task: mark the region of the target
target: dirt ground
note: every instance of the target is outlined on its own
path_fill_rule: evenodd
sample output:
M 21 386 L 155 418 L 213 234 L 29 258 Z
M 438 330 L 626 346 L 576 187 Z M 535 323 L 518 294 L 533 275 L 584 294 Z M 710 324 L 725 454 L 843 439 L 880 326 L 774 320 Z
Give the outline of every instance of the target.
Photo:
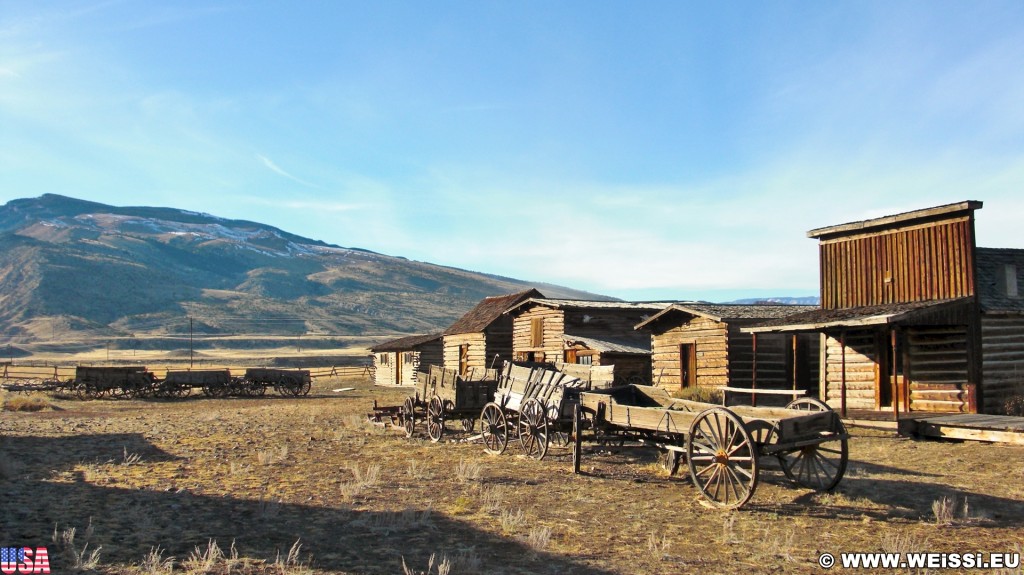
M 145 401 L 48 399 L 52 409 L 36 412 L 2 412 L 0 423 L 0 485 L 4 506 L 0 537 L 1 546 L 48 546 L 53 572 L 152 573 L 598 573 L 822 573 L 817 560 L 823 552 L 1021 552 L 1024 534 L 1024 448 L 990 444 L 913 440 L 876 430 L 852 429 L 849 470 L 834 493 L 817 493 L 791 485 L 777 466 L 765 466 L 754 499 L 740 511 L 709 509 L 684 472 L 669 478 L 653 449 L 613 450 L 586 443 L 582 475 L 573 475 L 569 450 L 553 450 L 543 462 L 523 457 L 514 443 L 503 456 L 487 456 L 479 443 L 449 441 L 442 444 L 365 424 L 365 415 L 374 399 L 383 405 L 402 403 L 409 390 L 375 388 L 361 380 L 319 380 L 308 397 Z

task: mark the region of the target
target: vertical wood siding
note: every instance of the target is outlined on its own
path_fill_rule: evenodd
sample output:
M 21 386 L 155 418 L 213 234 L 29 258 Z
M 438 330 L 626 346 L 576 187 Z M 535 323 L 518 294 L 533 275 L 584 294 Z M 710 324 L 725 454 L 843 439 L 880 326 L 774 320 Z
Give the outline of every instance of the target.
M 887 233 L 823 241 L 819 244 L 822 309 L 834 309 L 917 301 L 950 299 L 974 295 L 972 226 L 968 217 L 902 229 Z

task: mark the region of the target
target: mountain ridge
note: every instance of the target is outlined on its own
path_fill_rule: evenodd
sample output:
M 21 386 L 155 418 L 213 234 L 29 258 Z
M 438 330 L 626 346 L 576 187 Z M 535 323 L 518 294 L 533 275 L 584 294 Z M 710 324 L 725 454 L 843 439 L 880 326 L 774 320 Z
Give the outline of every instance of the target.
M 443 329 L 485 297 L 537 287 L 550 297 L 609 300 L 613 298 L 551 284 L 532 282 L 386 255 L 360 248 L 343 247 L 303 237 L 266 224 L 162 207 L 119 207 L 47 193 L 41 197 L 12 200 L 0 208 L 0 329 L 15 340 L 56 338 L 56 331 L 115 336 L 180 332 L 183 320 L 191 319 L 192 329 L 211 334 L 278 334 L 329 333 L 343 335 L 428 332 Z

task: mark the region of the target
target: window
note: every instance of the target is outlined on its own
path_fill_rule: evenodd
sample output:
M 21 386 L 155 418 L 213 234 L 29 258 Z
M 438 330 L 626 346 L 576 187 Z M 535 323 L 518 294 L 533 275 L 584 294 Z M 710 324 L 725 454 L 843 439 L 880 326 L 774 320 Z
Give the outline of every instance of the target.
M 413 362 L 414 356 L 413 352 L 406 352 L 404 355 L 404 363 L 408 364 L 412 364 Z
M 586 365 L 593 365 L 593 355 L 577 355 L 575 364 Z
M 385 353 L 381 353 L 379 356 L 379 361 L 380 365 L 386 366 L 389 365 L 388 357 L 389 359 L 389 354 Z

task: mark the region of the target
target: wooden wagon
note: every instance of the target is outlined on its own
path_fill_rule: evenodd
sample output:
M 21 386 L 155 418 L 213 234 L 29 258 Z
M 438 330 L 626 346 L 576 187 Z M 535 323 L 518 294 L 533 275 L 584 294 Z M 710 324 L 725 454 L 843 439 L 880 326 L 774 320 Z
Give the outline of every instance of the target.
M 184 397 L 190 394 L 193 388 L 201 388 L 204 394 L 209 397 L 216 397 L 227 395 L 231 388 L 232 378 L 229 369 L 221 369 L 217 370 L 171 370 L 167 371 L 163 382 L 158 385 L 159 394 L 169 397 Z
M 431 441 L 437 442 L 446 434 L 446 421 L 459 420 L 463 431 L 472 432 L 475 427 L 476 419 L 482 407 L 492 400 L 498 385 L 497 370 L 482 370 L 465 377 L 459 375 L 456 371 L 431 365 L 429 372 L 421 375 L 415 394 L 407 398 L 401 407 L 378 407 L 375 402 L 373 413 L 369 414 L 371 421 L 379 423 L 388 418 L 404 427 L 407 436 L 413 436 L 419 420 L 424 423 Z
M 823 491 L 831 490 L 839 483 L 845 471 L 848 458 L 848 435 L 839 416 L 823 403 L 812 398 L 798 398 L 783 408 L 724 406 L 671 398 L 664 389 L 649 386 L 630 385 L 621 387 L 581 393 L 580 408 L 574 415 L 574 466 L 578 473 L 582 450 L 580 439 L 584 424 L 588 423 L 595 433 L 637 440 L 665 449 L 672 473 L 677 469 L 681 456 L 688 462 L 691 479 L 705 497 L 715 505 L 725 508 L 737 508 L 748 502 L 758 485 L 761 457 L 777 457 L 785 476 L 802 486 Z
M 493 400 L 485 405 L 481 412 L 481 434 L 487 453 L 500 454 L 506 450 L 510 435 L 515 435 L 526 454 L 536 459 L 544 458 L 551 443 L 568 446 L 575 407 L 579 400 L 580 392 L 589 388 L 589 383 L 561 372 L 539 367 L 532 367 L 509 364 L 502 374 Z
M 107 367 L 77 366 L 76 374 L 71 386 L 81 399 L 94 399 L 106 396 L 117 398 L 130 398 L 149 393 L 155 384 L 157 378 L 143 366 L 117 367 Z
M 250 368 L 245 371 L 243 387 L 254 390 L 247 393 L 251 395 L 263 395 L 268 386 L 272 386 L 279 395 L 304 396 L 310 392 L 312 383 L 311 375 L 309 370 L 291 370 L 267 368 Z

